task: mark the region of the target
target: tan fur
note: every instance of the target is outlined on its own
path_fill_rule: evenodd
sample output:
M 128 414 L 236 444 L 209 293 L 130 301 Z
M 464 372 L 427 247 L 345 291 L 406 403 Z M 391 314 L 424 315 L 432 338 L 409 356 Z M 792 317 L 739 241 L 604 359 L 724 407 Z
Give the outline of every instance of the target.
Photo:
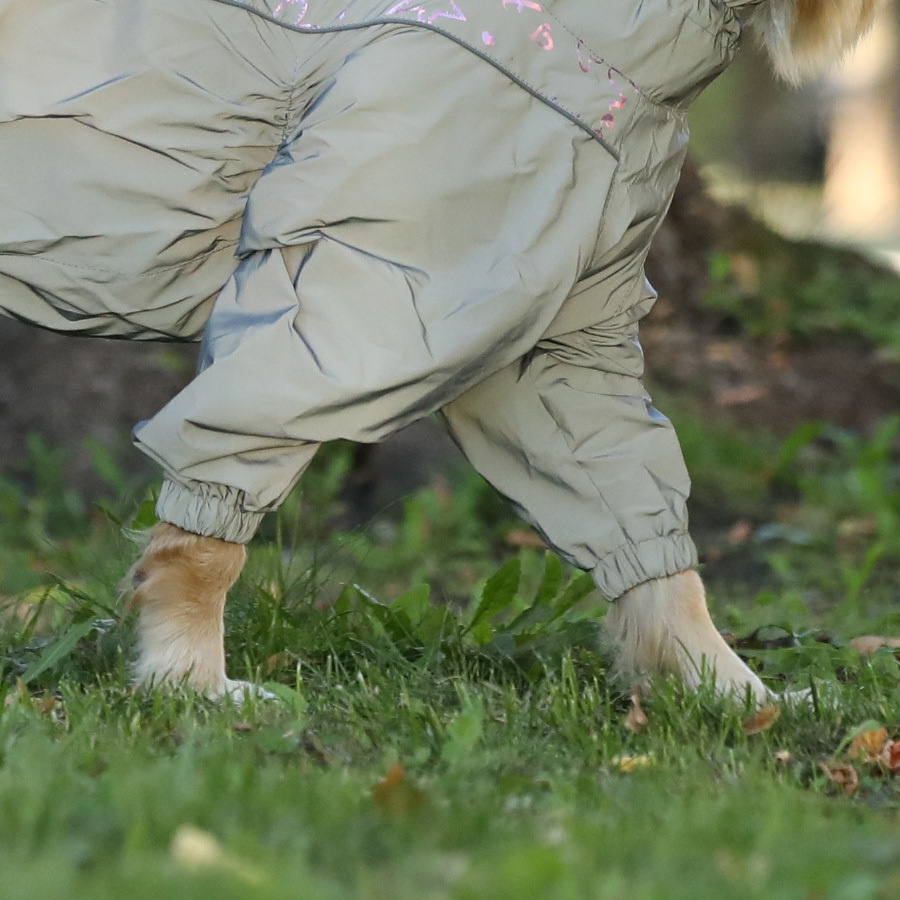
M 223 612 L 227 592 L 239 576 L 245 560 L 244 546 L 194 534 L 164 522 L 153 529 L 149 543 L 131 573 L 133 592 L 130 603 L 138 612 L 138 658 L 135 668 L 135 678 L 138 684 L 147 686 L 164 682 L 181 683 L 215 697 L 231 692 L 234 684 L 226 679 L 223 638 Z
M 751 21 L 771 59 L 776 72 L 790 82 L 797 83 L 814 75 L 821 74 L 838 61 L 853 47 L 872 25 L 876 12 L 887 0 L 763 0 L 753 8 Z
M 702 580 L 693 570 L 639 584 L 612 604 L 606 616 L 606 631 L 618 647 L 617 667 L 620 673 L 630 678 L 658 674 L 674 674 L 690 687 L 698 687 L 704 680 L 713 684 L 718 695 L 743 698 L 748 692 L 756 702 L 766 702 L 774 696 L 728 646 L 713 624 L 708 611 Z

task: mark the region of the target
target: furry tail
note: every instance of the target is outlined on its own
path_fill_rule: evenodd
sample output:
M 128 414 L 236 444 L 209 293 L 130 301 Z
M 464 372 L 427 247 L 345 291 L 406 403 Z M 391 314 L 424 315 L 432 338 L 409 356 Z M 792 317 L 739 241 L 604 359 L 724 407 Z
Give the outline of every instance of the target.
M 869 29 L 879 8 L 884 4 L 885 0 L 762 0 L 754 10 L 751 22 L 770 58 L 776 73 L 788 81 L 797 84 L 806 78 L 822 73 L 831 65 L 839 61 Z

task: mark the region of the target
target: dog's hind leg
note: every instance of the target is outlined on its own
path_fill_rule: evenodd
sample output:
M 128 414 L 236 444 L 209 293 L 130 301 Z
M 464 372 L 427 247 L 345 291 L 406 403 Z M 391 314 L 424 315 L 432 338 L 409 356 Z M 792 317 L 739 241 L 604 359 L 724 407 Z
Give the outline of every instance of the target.
M 137 609 L 138 656 L 135 668 L 135 680 L 141 687 L 165 683 L 183 684 L 213 698 L 230 695 L 239 701 L 245 692 L 262 693 L 248 684 L 227 679 L 225 673 L 223 612 L 227 593 L 241 572 L 246 557 L 244 545 L 190 533 L 172 524 L 162 523 L 153 528 L 148 546 L 130 572 L 131 605 Z
M 758 677 L 730 648 L 716 629 L 709 615 L 702 581 L 696 571 L 688 570 L 672 576 L 650 580 L 631 589 L 611 605 L 606 617 L 606 631 L 617 646 L 617 669 L 629 677 L 674 673 L 690 687 L 698 687 L 705 679 L 714 684 L 717 694 L 741 698 L 749 692 L 756 702 L 765 702 L 777 697 L 767 689 Z

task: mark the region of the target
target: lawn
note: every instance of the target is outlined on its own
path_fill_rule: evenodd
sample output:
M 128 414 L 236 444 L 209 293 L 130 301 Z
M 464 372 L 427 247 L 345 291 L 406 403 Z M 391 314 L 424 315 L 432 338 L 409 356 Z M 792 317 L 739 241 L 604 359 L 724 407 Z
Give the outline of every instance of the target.
M 611 680 L 599 626 L 605 607 L 585 576 L 567 569 L 473 476 L 454 472 L 352 532 L 331 528 L 341 511 L 339 486 L 351 456 L 342 446 L 323 456 L 276 520 L 267 523 L 227 611 L 230 674 L 266 682 L 280 699 L 235 709 L 172 693 L 134 694 L 128 684 L 130 629 L 116 588 L 134 552 L 126 533 L 148 523 L 150 506 L 127 496 L 90 512 L 64 490 L 53 453 L 33 445 L 34 493 L 0 482 L 0 899 L 182 898 L 516 898 L 870 900 L 900 897 L 900 747 L 900 686 L 896 653 L 887 646 L 863 655 L 850 641 L 859 635 L 899 635 L 900 523 L 892 419 L 871 439 L 809 426 L 787 439 L 708 430 L 686 412 L 679 423 L 697 480 L 698 508 L 716 511 L 697 522 L 715 617 L 773 688 L 813 686 L 812 703 L 763 713 L 659 682 L 634 709 L 628 686 Z

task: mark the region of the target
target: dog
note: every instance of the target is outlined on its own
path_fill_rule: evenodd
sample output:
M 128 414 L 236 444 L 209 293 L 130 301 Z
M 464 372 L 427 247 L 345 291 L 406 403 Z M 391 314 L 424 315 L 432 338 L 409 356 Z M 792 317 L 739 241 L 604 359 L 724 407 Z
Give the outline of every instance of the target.
M 719 695 L 740 698 L 748 696 L 757 704 L 771 701 L 773 694 L 724 641 L 710 618 L 701 579 L 694 568 L 696 560 L 685 538 L 673 548 L 651 548 L 660 561 L 648 570 L 646 564 L 627 555 L 616 557 L 613 574 L 603 573 L 595 559 L 584 554 L 579 538 L 562 538 L 570 524 L 566 515 L 548 524 L 533 508 L 545 501 L 532 499 L 530 476 L 544 465 L 534 447 L 498 462 L 478 443 L 493 425 L 493 416 L 504 420 L 503 427 L 516 431 L 516 409 L 508 408 L 495 375 L 482 382 L 467 369 L 464 398 L 436 393 L 439 401 L 410 402 L 406 421 L 395 415 L 388 425 L 364 425 L 358 433 L 376 440 L 389 430 L 445 404 L 444 414 L 462 447 L 491 482 L 507 493 L 548 539 L 568 559 L 584 569 L 597 565 L 598 583 L 613 601 L 605 618 L 606 630 L 617 649 L 617 669 L 631 677 L 673 673 L 693 688 L 710 679 Z M 231 697 L 239 702 L 249 694 L 263 696 L 263 690 L 249 683 L 228 679 L 225 670 L 223 612 L 228 592 L 239 576 L 245 560 L 244 542 L 252 532 L 250 527 L 214 533 L 200 520 L 205 511 L 223 505 L 223 493 L 209 493 L 205 485 L 218 479 L 182 474 L 200 471 L 191 459 L 181 467 L 179 477 L 200 495 L 199 506 L 182 515 L 167 517 L 152 529 L 147 546 L 129 574 L 130 603 L 137 612 L 137 658 L 134 674 L 136 683 L 142 686 L 182 684 L 213 698 Z M 671 449 L 671 434 L 636 386 L 640 375 L 635 323 L 653 301 L 650 294 L 639 294 L 630 307 L 639 311 L 616 321 L 616 339 L 609 338 L 610 329 L 559 327 L 554 333 L 549 316 L 535 324 L 532 336 L 517 344 L 515 335 L 500 343 L 509 347 L 505 377 L 509 385 L 523 381 L 527 367 L 534 368 L 533 378 L 554 386 L 562 379 L 573 400 L 554 420 L 573 445 L 560 451 L 574 458 L 593 437 L 579 438 L 580 423 L 593 416 L 593 397 L 600 394 L 595 385 L 595 362 L 577 357 L 581 343 L 563 340 L 569 334 L 588 335 L 594 349 L 612 344 L 615 357 L 602 374 L 603 382 L 625 387 L 605 390 L 628 420 L 632 415 L 641 415 L 640 440 L 630 433 L 626 435 L 640 457 L 643 435 L 651 434 Z M 622 117 L 655 108 L 655 100 L 621 68 L 616 68 L 580 38 L 571 41 L 571 72 L 576 62 L 580 71 L 610 93 L 593 121 L 566 102 L 567 98 L 548 94 L 538 82 L 562 51 L 565 25 L 551 16 L 552 8 L 524 0 L 502 0 L 491 14 L 498 18 L 486 20 L 517 28 L 532 15 L 531 24 L 522 25 L 523 40 L 535 54 L 529 73 L 535 76 L 535 83 L 529 83 L 521 73 L 510 76 L 522 93 L 503 95 L 503 102 L 512 105 L 524 103 L 523 95 L 540 96 L 544 107 L 528 109 L 544 125 L 557 113 L 582 130 L 578 138 L 614 150 L 615 129 L 622 127 Z M 716 15 L 732 15 L 722 11 L 729 7 L 746 20 L 765 48 L 777 74 L 794 84 L 826 68 L 854 45 L 870 25 L 882 0 L 750 0 L 744 3 L 710 0 L 710 7 Z M 250 251 L 258 251 L 244 272 L 224 290 L 218 304 L 216 335 L 205 339 L 203 371 L 197 380 L 195 394 L 207 396 L 216 370 L 227 372 L 228 359 L 233 359 L 241 329 L 241 302 L 233 300 L 246 278 L 266 279 L 274 286 L 292 280 L 295 285 L 316 270 L 318 253 L 353 244 L 357 227 L 366 228 L 366 212 L 350 209 L 326 227 L 340 228 L 340 241 L 322 226 L 314 234 L 292 242 L 279 233 L 281 260 L 274 270 L 272 247 L 258 243 L 255 215 L 258 205 L 251 191 L 248 218 L 254 221 L 241 234 Z M 180 440 L 204 440 L 211 449 L 206 456 L 217 460 L 217 442 L 221 442 L 222 454 L 231 453 L 240 459 L 243 472 L 260 461 L 257 450 L 234 440 L 237 432 L 219 427 L 213 419 L 202 423 L 192 414 L 183 414 L 176 429 L 167 425 L 167 435 L 177 431 Z M 386 19 L 373 20 L 379 28 L 404 15 L 417 27 L 446 32 L 472 16 L 465 6 L 454 2 L 440 7 L 408 0 L 389 9 Z M 676 463 L 670 473 L 659 463 L 654 449 L 640 466 L 622 470 L 652 474 L 648 483 L 666 482 L 666 498 L 659 502 L 661 512 L 650 511 L 645 517 L 652 520 L 663 514 L 683 518 L 681 508 L 687 492 L 686 481 Z M 327 29 L 311 24 L 307 0 L 285 0 L 267 11 L 267 21 L 280 21 L 295 32 L 344 34 L 343 13 L 335 13 L 335 23 Z M 498 55 L 507 36 L 497 28 L 479 25 L 468 38 L 470 48 L 496 68 L 512 65 Z M 586 495 L 594 490 L 578 470 L 571 473 L 542 472 L 543 484 L 566 488 L 559 496 L 579 490 Z M 152 422 L 137 433 L 139 445 L 171 472 L 177 468 L 168 458 Z M 304 171 L 290 166 L 295 160 L 286 158 L 308 138 L 300 131 L 296 142 L 276 158 L 272 183 L 279 197 L 286 187 L 277 182 L 280 173 Z M 316 128 L 328 128 L 329 116 L 337 116 L 355 101 L 343 101 L 343 107 L 319 113 L 317 100 L 306 105 L 312 113 L 303 126 L 314 136 Z M 313 165 L 326 150 L 341 153 L 340 132 L 325 132 L 329 139 L 307 149 L 303 165 Z M 297 444 L 314 452 L 316 443 L 332 435 L 315 420 Z M 600 179 L 606 165 L 612 166 L 614 156 L 622 167 L 621 152 L 592 156 L 591 163 Z M 629 504 L 630 476 L 618 474 L 607 490 L 613 495 L 621 492 Z M 284 490 L 255 505 L 248 514 L 254 521 L 283 496 Z M 313 399 L 315 409 L 328 412 L 341 406 L 340 396 Z M 67 309 L 64 317 L 37 323 L 65 330 L 77 317 Z M 505 487 L 510 466 L 524 465 L 515 490 Z M 319 371 L 327 372 L 330 364 L 317 347 L 309 351 Z M 267 431 L 265 454 L 278 449 L 278 429 Z M 594 268 L 582 264 L 581 275 L 586 271 L 609 271 L 610 250 Z M 114 336 L 132 336 L 125 316 L 119 314 Z M 231 16 L 253 11 L 248 4 L 228 1 Z M 402 271 L 412 290 L 421 275 L 410 265 Z M 645 487 L 634 486 L 635 503 L 644 515 Z M 665 164 L 657 177 L 677 181 L 677 168 Z M 143 326 L 142 336 L 165 336 L 155 324 Z M 534 416 L 543 415 L 543 408 L 552 406 L 552 399 L 545 398 L 535 408 Z M 303 466 L 299 464 L 285 481 L 286 489 L 292 486 Z M 353 269 L 337 269 L 353 290 Z M 285 104 L 289 114 L 302 99 L 291 94 Z M 89 320 L 93 333 L 106 334 L 98 318 Z M 404 109 L 394 120 L 396 129 L 405 128 Z M 477 410 L 491 409 L 491 420 L 477 419 Z M 6 0 L 6 8 L 0 2 L 0 34 L 4 11 L 17 1 Z M 635 57 L 638 68 L 647 55 L 640 47 Z M 376 409 L 381 395 L 373 391 L 369 401 Z M 401 267 L 393 262 L 387 270 L 392 278 Z M 412 175 L 415 185 L 428 185 L 427 179 Z M 229 126 L 221 126 L 222 140 L 229 140 Z M 275 317 L 279 312 L 274 301 L 266 314 Z M 532 139 L 523 127 L 521 146 Z M 25 319 L 28 315 L 13 308 L 6 311 Z M 311 84 L 325 77 L 314 73 L 308 77 Z M 464 399 L 474 393 L 478 402 L 473 406 Z M 403 164 L 408 168 L 415 166 L 414 154 Z M 259 379 L 266 379 L 265 367 L 256 369 Z M 393 57 L 383 56 L 380 64 L 386 68 Z M 665 110 L 662 118 L 671 121 L 674 113 Z M 494 438 L 494 447 L 504 443 L 505 437 Z M 545 443 L 552 444 L 556 438 L 548 433 Z M 380 140 L 381 131 L 372 133 L 374 142 Z M 208 307 L 203 307 L 200 320 L 209 314 Z M 416 379 L 407 377 L 403 391 Z M 479 223 L 470 219 L 472 229 L 477 231 Z M 438 352 L 426 341 L 428 353 Z M 618 394 L 631 391 L 624 402 Z M 540 255 L 540 249 L 531 251 L 533 259 Z M 603 210 L 595 210 L 591 215 L 604 216 Z M 188 83 L 184 90 L 193 90 L 197 85 Z M 0 252 L 5 238 L 0 229 Z M 434 222 L 426 221 L 422 227 L 427 230 Z M 402 34 L 402 41 L 416 40 Z M 639 283 L 630 276 L 629 286 Z M 3 50 L 0 60 L 10 57 Z M 0 281 L 0 299 L 5 283 Z M 585 486 L 573 489 L 575 481 Z M 421 99 L 427 109 L 428 96 Z M 640 270 L 641 255 L 635 257 Z M 639 209 L 634 220 L 642 218 Z M 147 52 L 141 47 L 142 60 Z M 221 409 L 229 406 L 222 400 Z M 471 342 L 477 343 L 477 332 Z M 127 32 L 122 41 L 128 43 Z

